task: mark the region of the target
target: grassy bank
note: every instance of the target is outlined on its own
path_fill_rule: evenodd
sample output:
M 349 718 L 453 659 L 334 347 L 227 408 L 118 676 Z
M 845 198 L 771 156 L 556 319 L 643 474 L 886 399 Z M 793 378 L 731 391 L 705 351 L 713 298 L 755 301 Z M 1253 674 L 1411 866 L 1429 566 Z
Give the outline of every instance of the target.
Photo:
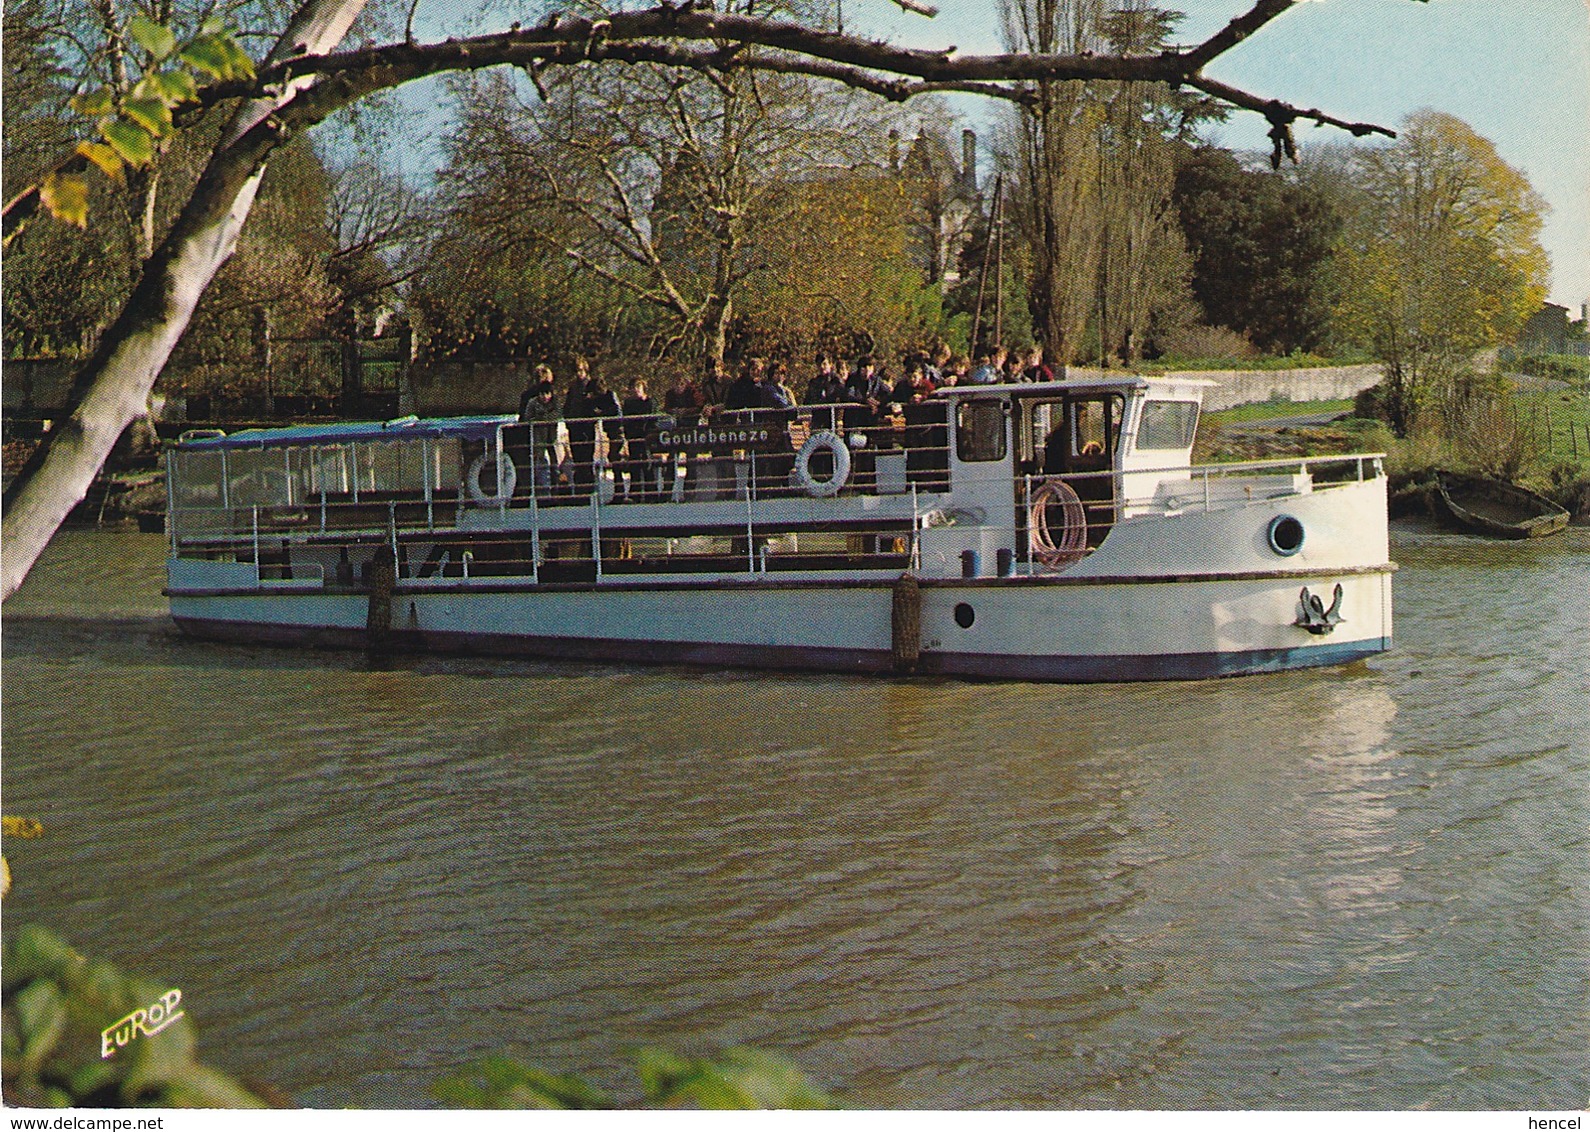
M 1423 509 L 1435 471 L 1443 469 L 1505 479 L 1540 492 L 1568 509 L 1578 523 L 1590 523 L 1590 394 L 1582 384 L 1532 384 L 1526 379 L 1509 384 L 1501 400 L 1477 403 L 1440 428 L 1424 429 L 1407 438 L 1397 438 L 1384 423 L 1345 415 L 1325 425 L 1269 425 L 1251 423 L 1285 417 L 1352 413 L 1353 405 L 1345 400 L 1299 403 L 1264 401 L 1204 415 L 1193 457 L 1197 462 L 1226 462 L 1372 451 L 1386 452 L 1395 510 Z
M 1252 403 L 1205 414 L 1203 420 L 1223 427 L 1248 421 L 1300 416 L 1317 416 L 1329 414 L 1340 416 L 1350 414 L 1353 408 L 1353 401 L 1346 399 L 1297 402 L 1270 400 Z

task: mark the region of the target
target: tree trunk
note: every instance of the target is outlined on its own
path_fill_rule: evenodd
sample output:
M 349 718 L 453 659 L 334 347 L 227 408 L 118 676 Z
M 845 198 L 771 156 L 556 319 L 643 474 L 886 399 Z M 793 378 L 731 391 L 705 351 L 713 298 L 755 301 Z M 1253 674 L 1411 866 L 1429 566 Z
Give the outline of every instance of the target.
M 725 296 L 714 296 L 702 321 L 703 348 L 705 360 L 712 363 L 723 363 L 727 350 L 728 329 L 732 318 L 732 300 Z
M 5 495 L 0 570 L 0 602 L 15 592 L 72 508 L 83 499 L 94 477 L 128 424 L 146 412 L 150 390 L 189 322 L 204 291 L 234 249 L 257 192 L 267 157 L 286 134 L 270 115 L 301 88 L 291 82 L 277 96 L 245 102 L 223 134 L 193 192 L 167 236 L 148 262 L 129 300 L 75 380 L 70 399 L 75 411 L 47 435 Z M 366 0 L 304 0 L 270 55 L 272 61 L 297 53 L 322 53 L 337 46 Z

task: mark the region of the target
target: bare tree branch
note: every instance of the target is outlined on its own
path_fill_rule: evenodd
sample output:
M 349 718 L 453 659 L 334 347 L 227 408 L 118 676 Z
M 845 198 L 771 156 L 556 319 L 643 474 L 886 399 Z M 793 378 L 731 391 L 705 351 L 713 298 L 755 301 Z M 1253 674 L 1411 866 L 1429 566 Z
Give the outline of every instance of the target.
M 928 93 L 963 92 L 1027 103 L 1035 96 L 1020 84 L 1042 81 L 1136 80 L 1191 85 L 1233 105 L 1269 115 L 1272 108 L 1355 133 L 1394 135 L 1389 129 L 1366 123 L 1350 123 L 1317 110 L 1305 110 L 1261 97 L 1201 75 L 1202 68 L 1294 5 L 1298 0 L 1258 0 L 1254 7 L 1192 50 L 1151 55 L 1025 54 L 958 55 L 954 48 L 934 51 L 907 48 L 778 20 L 670 6 L 613 14 L 606 19 L 564 18 L 536 27 L 430 44 L 406 42 L 329 54 L 304 53 L 263 66 L 254 81 L 211 84 L 200 92 L 200 102 L 181 115 L 185 119 L 227 99 L 257 97 L 315 80 L 294 102 L 299 123 L 308 125 L 369 94 L 437 73 L 515 64 L 538 77 L 547 65 L 580 65 L 592 59 L 689 67 L 707 74 L 744 70 L 827 78 L 898 102 Z M 4 232 L 8 238 L 38 210 L 38 186 L 29 186 L 4 207 Z M 75 153 L 54 168 L 57 173 L 85 173 L 87 160 Z
M 1296 107 L 1278 100 L 1263 98 L 1216 80 L 1199 75 L 1187 80 L 1186 84 L 1226 103 L 1262 114 L 1274 124 L 1279 120 L 1287 122 L 1304 119 L 1341 129 L 1359 137 L 1377 133 L 1390 138 L 1396 137 L 1395 131 L 1375 124 L 1352 122 L 1335 117 L 1317 109 Z
M 1181 57 L 1191 65 L 1191 73 L 1195 73 L 1217 57 L 1240 43 L 1269 22 L 1294 6 L 1297 0 L 1258 0 L 1250 10 L 1230 21 L 1224 28 L 1189 52 L 1181 53 Z

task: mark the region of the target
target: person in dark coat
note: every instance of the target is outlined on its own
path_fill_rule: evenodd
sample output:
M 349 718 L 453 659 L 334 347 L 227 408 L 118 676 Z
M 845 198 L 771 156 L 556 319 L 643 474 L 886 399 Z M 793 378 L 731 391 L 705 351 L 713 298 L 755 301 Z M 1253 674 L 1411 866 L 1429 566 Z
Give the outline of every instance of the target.
M 765 364 L 761 358 L 753 358 L 742 368 L 740 376 L 726 389 L 723 403 L 726 410 L 730 411 L 761 408 L 763 404 L 762 380 L 765 374 Z
M 706 367 L 703 379 L 699 390 L 703 405 L 704 415 L 710 415 L 715 406 L 722 406 L 725 402 L 727 390 L 731 384 L 726 367 L 720 362 L 709 362 Z
M 806 405 L 836 405 L 844 399 L 844 386 L 831 357 L 826 353 L 818 355 L 817 372 L 807 385 L 802 403 Z M 835 413 L 832 409 L 812 413 L 812 428 L 817 429 L 835 429 Z
M 879 422 L 881 414 L 886 414 L 891 392 L 888 385 L 878 373 L 871 357 L 864 355 L 857 360 L 856 368 L 845 383 L 845 401 L 853 407 L 845 409 L 845 424 L 848 429 L 866 428 Z
M 640 502 L 648 501 L 652 493 L 654 473 L 649 444 L 649 431 L 653 423 L 652 417 L 656 410 L 654 401 L 648 394 L 647 382 L 642 378 L 636 378 L 631 383 L 629 394 L 622 403 L 622 429 L 625 447 L 624 460 L 619 471 L 629 473 L 624 498 Z
M 675 373 L 674 381 L 664 393 L 663 410 L 682 426 L 693 424 L 699 420 L 704 404 L 701 392 L 683 369 Z
M 563 402 L 562 415 L 566 425 L 569 443 L 570 474 L 577 493 L 587 494 L 594 477 L 592 466 L 594 461 L 596 424 L 593 420 L 587 387 L 589 376 L 588 364 L 583 357 L 576 357 L 574 363 L 575 375 Z
M 928 380 L 921 360 L 909 363 L 903 376 L 892 388 L 890 398 L 893 403 L 904 405 L 919 402 L 934 391 L 934 385 Z
M 577 356 L 575 360 L 575 378 L 563 405 L 563 415 L 568 429 L 571 460 L 576 495 L 588 495 L 595 481 L 596 438 L 598 418 L 619 417 L 623 410 L 615 395 L 604 388 L 600 378 L 591 374 L 587 360 Z M 622 435 L 616 422 L 605 427 L 610 444 Z
M 557 466 L 558 422 L 561 417 L 555 398 L 554 376 L 550 368 L 543 364 L 535 368 L 532 383 L 521 398 L 519 413 L 520 421 L 530 425 L 528 443 L 535 490 L 544 491 L 554 483 Z
M 809 405 L 838 403 L 843 393 L 843 385 L 832 359 L 827 353 L 818 355 L 816 373 L 808 383 L 802 403 Z

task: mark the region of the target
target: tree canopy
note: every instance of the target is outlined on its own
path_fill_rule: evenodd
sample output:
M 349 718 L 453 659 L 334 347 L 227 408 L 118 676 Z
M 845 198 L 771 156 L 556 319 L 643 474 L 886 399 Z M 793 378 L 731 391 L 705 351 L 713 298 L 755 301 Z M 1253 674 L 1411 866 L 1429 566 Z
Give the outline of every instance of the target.
M 989 55 L 901 48 L 784 18 L 668 3 L 633 11 L 554 14 L 540 24 L 438 43 L 397 42 L 338 51 L 366 0 L 303 0 L 266 56 L 255 62 L 220 23 L 176 27 L 144 14 L 113 30 L 139 45 L 128 56 L 142 74 L 91 93 L 78 107 L 98 122 L 99 140 L 88 140 L 6 204 L 3 229 L 8 240 L 43 207 L 82 221 L 94 168 L 106 177 L 139 176 L 171 133 L 216 109 L 225 122 L 193 187 L 147 255 L 120 314 L 106 328 L 74 381 L 72 414 L 51 431 L 5 494 L 3 597 L 13 592 L 128 424 L 144 412 L 152 386 L 192 320 L 203 293 L 236 249 L 271 156 L 287 141 L 358 101 L 429 74 L 518 66 L 541 88 L 548 69 L 647 63 L 670 66 L 726 85 L 749 73 L 826 79 L 897 101 L 936 91 L 971 91 L 1025 105 L 1040 97 L 1044 83 L 1127 81 L 1191 88 L 1231 106 L 1257 111 L 1270 121 L 1277 155 L 1295 151 L 1290 130 L 1298 119 L 1334 125 L 1360 135 L 1390 130 L 1259 96 L 1206 76 L 1207 65 L 1290 9 L 1298 0 L 1258 0 L 1208 39 L 1192 47 L 1120 54 L 1064 45 Z M 177 12 L 156 13 L 180 25 Z
M 1411 115 L 1395 143 L 1360 150 L 1352 156 L 1353 182 L 1365 205 L 1351 211 L 1340 253 L 1341 298 L 1336 311 L 1338 330 L 1387 364 L 1386 409 L 1394 429 L 1404 436 L 1447 391 L 1479 350 L 1509 339 L 1544 299 L 1550 263 L 1538 240 L 1546 205 L 1522 173 L 1501 159 L 1493 144 L 1456 117 L 1428 110 Z
M 1331 198 L 1310 184 L 1246 168 L 1231 153 L 1211 146 L 1185 151 L 1175 173 L 1174 196 L 1193 261 L 1191 289 L 1209 323 L 1243 333 L 1262 350 L 1281 354 L 1314 350 L 1325 340 L 1330 328 L 1330 259 L 1344 218 Z

